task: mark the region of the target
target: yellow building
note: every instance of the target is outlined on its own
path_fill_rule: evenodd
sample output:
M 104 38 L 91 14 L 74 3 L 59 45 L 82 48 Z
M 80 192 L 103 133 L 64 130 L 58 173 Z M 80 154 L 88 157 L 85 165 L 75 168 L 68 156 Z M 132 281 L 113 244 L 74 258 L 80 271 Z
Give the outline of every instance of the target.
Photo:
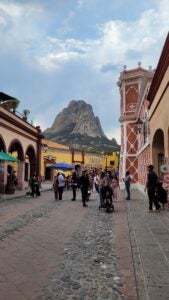
M 157 66 L 151 86 L 147 97 L 149 102 L 149 120 L 150 138 L 151 136 L 150 145 L 150 152 L 152 164 L 154 165 L 155 169 L 159 176 L 161 176 L 161 165 L 167 164 L 166 170 L 168 174 L 169 166 L 169 107 L 169 33 L 168 33 L 161 55 Z
M 54 142 L 49 140 L 44 139 L 42 140 L 41 155 L 41 175 L 44 179 L 49 180 L 53 180 L 54 175 L 57 173 L 57 170 L 53 170 L 49 167 L 54 163 L 63 162 L 70 164 L 74 164 L 75 168 L 79 170 L 80 173 L 82 169 L 94 170 L 105 170 L 107 167 L 107 170 L 113 170 L 118 168 L 118 162 L 119 152 L 113 152 L 112 155 L 105 156 L 105 155 L 86 152 L 82 149 L 77 149 Z M 70 172 L 66 172 L 67 176 Z
M 120 153 L 118 152 L 112 152 L 112 154 L 110 155 L 103 155 L 103 169 L 106 170 L 111 171 L 115 170 L 119 168 L 119 157 Z

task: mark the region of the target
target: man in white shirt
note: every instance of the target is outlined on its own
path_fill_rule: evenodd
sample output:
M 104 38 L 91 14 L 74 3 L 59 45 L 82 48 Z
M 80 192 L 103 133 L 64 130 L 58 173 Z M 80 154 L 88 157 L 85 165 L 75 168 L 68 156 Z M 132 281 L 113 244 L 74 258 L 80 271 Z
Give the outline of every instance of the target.
M 99 193 L 99 175 L 97 174 L 95 174 L 94 179 L 95 190 Z
M 64 174 L 59 173 L 58 178 L 58 188 L 59 196 L 59 200 L 62 200 L 62 196 L 65 185 L 65 179 L 63 175 Z

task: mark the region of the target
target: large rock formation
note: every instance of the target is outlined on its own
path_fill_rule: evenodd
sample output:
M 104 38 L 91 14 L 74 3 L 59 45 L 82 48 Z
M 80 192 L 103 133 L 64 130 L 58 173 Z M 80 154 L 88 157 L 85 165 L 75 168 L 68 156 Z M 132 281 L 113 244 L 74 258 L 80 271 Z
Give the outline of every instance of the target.
M 98 151 L 105 150 L 119 150 L 119 147 L 114 139 L 111 141 L 106 137 L 102 129 L 99 118 L 94 115 L 93 111 L 92 106 L 86 103 L 85 101 L 81 100 L 76 101 L 72 100 L 69 104 L 67 108 L 65 108 L 57 115 L 51 128 L 46 129 L 43 133 L 45 138 L 65 144 L 72 146 L 79 147 L 83 147 L 89 150 L 100 150 Z

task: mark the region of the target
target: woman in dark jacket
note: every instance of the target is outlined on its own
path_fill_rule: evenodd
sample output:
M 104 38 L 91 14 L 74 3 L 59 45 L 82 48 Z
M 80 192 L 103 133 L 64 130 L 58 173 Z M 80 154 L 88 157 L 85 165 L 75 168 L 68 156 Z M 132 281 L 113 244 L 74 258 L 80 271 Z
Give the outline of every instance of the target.
M 72 174 L 71 183 L 73 194 L 73 198 L 70 200 L 75 201 L 76 199 L 76 191 L 78 183 L 78 178 L 76 172 L 73 172 Z

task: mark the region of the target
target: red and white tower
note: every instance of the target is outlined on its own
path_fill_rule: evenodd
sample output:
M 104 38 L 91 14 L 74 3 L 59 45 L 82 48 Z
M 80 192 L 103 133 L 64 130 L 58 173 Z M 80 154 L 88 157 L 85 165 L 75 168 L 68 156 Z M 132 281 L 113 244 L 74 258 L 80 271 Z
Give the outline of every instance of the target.
M 127 169 L 130 173 L 132 178 L 132 185 L 135 186 L 137 185 L 139 176 L 138 175 L 138 159 L 140 148 L 140 138 L 139 134 L 137 127 L 137 121 L 140 116 L 141 108 L 146 97 L 147 91 L 146 93 L 148 79 L 151 73 L 151 79 L 152 77 L 152 71 L 143 69 L 139 61 L 137 69 L 126 70 L 126 66 L 124 66 L 123 72 L 121 72 L 118 84 L 120 90 L 121 102 L 120 114 L 121 132 L 121 144 L 120 167 L 120 182 L 122 183 L 125 176 Z

